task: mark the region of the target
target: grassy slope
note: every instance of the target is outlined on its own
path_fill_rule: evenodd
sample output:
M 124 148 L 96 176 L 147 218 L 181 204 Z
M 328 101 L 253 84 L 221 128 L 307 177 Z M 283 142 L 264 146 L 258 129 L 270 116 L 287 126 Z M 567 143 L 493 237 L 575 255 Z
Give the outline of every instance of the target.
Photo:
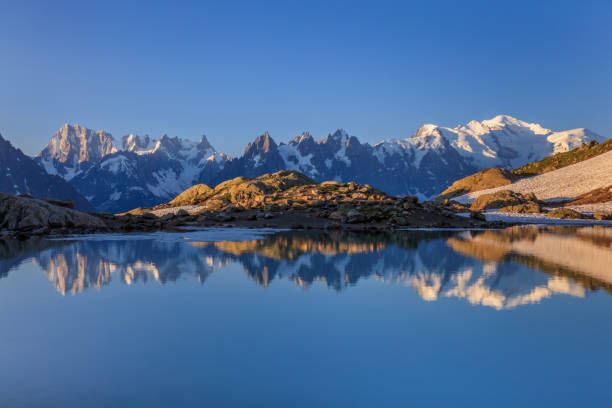
M 456 181 L 443 192 L 439 196 L 439 198 L 451 199 L 458 196 L 472 192 L 493 188 L 509 184 L 514 182 L 521 178 L 543 174 L 552 171 L 587 160 L 612 150 L 612 138 L 602 143 L 591 142 L 570 151 L 553 155 L 536 162 L 529 163 L 516 169 L 509 171 L 502 169 L 486 169 Z M 511 178 L 513 174 L 517 179 Z
M 599 144 L 595 143 L 589 143 L 570 151 L 553 155 L 536 162 L 529 163 L 511 171 L 515 174 L 521 177 L 525 177 L 537 175 L 545 173 L 565 167 L 594 157 L 612 150 L 612 139 Z

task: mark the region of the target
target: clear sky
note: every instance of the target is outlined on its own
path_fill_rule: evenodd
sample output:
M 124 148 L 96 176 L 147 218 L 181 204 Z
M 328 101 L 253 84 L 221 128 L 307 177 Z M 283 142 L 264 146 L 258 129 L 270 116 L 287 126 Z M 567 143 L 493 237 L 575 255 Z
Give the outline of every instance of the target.
M 305 130 L 320 138 L 340 127 L 372 144 L 382 139 L 408 137 L 424 122 L 451 126 L 504 113 L 557 130 L 582 126 L 612 138 L 612 1 L 369 1 L 285 1 L 145 2 L 111 1 L 0 1 L 0 133 L 30 155 L 38 152 L 65 121 L 108 131 L 118 138 L 129 133 L 178 136 L 197 140 L 203 132 L 217 149 L 233 155 L 240 153 L 247 143 L 266 130 L 280 143 Z

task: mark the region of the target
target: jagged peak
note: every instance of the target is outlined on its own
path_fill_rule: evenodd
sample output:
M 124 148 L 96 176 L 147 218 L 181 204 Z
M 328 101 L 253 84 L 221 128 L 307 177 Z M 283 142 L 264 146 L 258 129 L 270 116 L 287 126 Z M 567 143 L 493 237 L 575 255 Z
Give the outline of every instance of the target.
M 348 138 L 349 136 L 347 132 L 344 129 L 340 128 L 334 132 L 334 133 L 327 137 L 334 139 L 344 138 Z
M 211 150 L 216 153 L 216 151 L 209 141 L 206 135 L 204 133 L 201 138 L 199 143 L 197 145 L 198 150 L 202 151 L 206 151 Z
M 133 134 L 130 134 L 122 137 L 122 147 L 124 150 L 131 151 L 138 149 L 145 149 L 150 148 L 151 140 L 148 134 L 142 136 Z
M 50 139 L 47 145 L 36 157 L 52 158 L 64 163 L 69 163 L 72 165 L 86 161 L 97 160 L 118 150 L 114 146 L 114 140 L 111 134 L 103 130 L 96 131 L 78 124 L 73 124 L 65 123 Z
M 289 143 L 290 144 L 295 145 L 303 143 L 314 140 L 310 133 L 308 132 L 302 132 L 302 133 L 295 136 Z
M 71 124 L 66 121 L 59 129 L 57 133 L 56 131 L 56 136 L 62 134 L 62 135 L 72 130 L 76 133 L 85 133 L 86 135 L 91 134 L 93 135 L 104 136 L 112 138 L 111 134 L 103 129 L 97 130 L 92 129 L 77 123 Z
M 268 130 L 261 135 L 256 138 L 253 142 L 248 144 L 245 150 L 245 155 L 249 153 L 254 151 L 259 152 L 266 153 L 272 150 L 275 150 L 278 146 L 271 136 L 269 135 Z

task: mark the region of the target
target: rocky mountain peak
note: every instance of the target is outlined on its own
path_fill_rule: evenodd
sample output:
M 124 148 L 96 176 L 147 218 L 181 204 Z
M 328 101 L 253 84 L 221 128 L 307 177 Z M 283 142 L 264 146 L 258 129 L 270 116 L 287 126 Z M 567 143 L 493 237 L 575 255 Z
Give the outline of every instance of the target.
M 151 138 L 147 135 L 141 136 L 133 134 L 129 134 L 131 135 L 123 136 L 122 141 L 122 146 L 123 150 L 131 151 L 145 149 L 151 149 Z
M 216 151 L 210 143 L 207 138 L 205 134 L 203 134 L 200 141 L 197 145 L 197 149 L 202 152 L 208 152 L 206 151 L 214 152 Z
M 13 147 L 11 143 L 0 135 L 0 174 L 4 175 L 0 179 L 0 192 L 11 194 L 27 194 L 37 197 L 52 197 L 72 200 L 78 208 L 90 211 L 93 211 L 93 207 L 88 203 L 86 199 L 64 180 L 62 178 L 49 174 L 35 162 L 32 158 L 25 155 L 20 149 Z
M 278 146 L 272 138 L 267 131 L 262 135 L 258 136 L 253 142 L 248 144 L 245 150 L 245 156 L 258 154 L 263 153 L 269 153 L 277 150 Z
M 345 139 L 349 137 L 348 133 L 343 129 L 337 129 L 333 134 L 329 135 L 328 134 L 328 139 L 335 140 Z
M 3 138 L 1 134 L 0 135 L 0 158 L 4 155 L 8 154 L 14 147 L 12 145 L 9 141 Z
M 296 135 L 290 142 L 289 140 L 289 144 L 293 145 L 297 145 L 303 143 L 307 143 L 314 140 L 310 133 L 308 132 L 303 132 L 303 133 Z
M 54 159 L 61 163 L 69 165 L 76 165 L 79 163 L 91 161 L 98 161 L 103 157 L 116 151 L 114 147 L 114 140 L 111 134 L 102 130 L 96 131 L 77 125 L 79 124 L 71 125 L 65 123 L 51 139 L 48 144 L 38 156 L 48 159 Z

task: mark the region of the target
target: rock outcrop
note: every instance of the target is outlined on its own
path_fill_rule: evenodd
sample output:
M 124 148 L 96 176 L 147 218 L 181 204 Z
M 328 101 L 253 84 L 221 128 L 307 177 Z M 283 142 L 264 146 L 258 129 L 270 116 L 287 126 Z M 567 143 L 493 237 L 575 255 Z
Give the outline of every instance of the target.
M 170 205 L 174 205 L 178 206 L 185 205 L 189 205 L 193 203 L 205 200 L 214 190 L 209 186 L 205 184 L 197 184 L 186 190 L 169 202 Z
M 529 202 L 524 204 L 519 204 L 502 207 L 498 212 L 507 213 L 520 213 L 524 214 L 531 213 L 542 213 L 542 208 L 540 204 L 536 202 Z
M 604 203 L 612 201 L 612 184 L 611 186 L 603 187 L 592 190 L 586 193 L 580 195 L 573 200 L 566 204 L 568 205 L 579 205 L 599 203 Z
M 181 194 L 169 203 L 148 209 L 139 208 L 131 211 L 132 216 L 149 212 L 162 217 L 171 214 L 209 225 L 220 222 L 256 227 L 267 226 L 298 228 L 312 227 L 370 228 L 428 227 L 481 226 L 487 225 L 485 221 L 457 216 L 452 202 L 433 202 L 419 203 L 417 198 L 410 196 L 398 198 L 390 196 L 368 185 L 361 185 L 353 182 L 345 183 L 330 181 L 319 183 L 296 171 L 283 170 L 273 174 L 268 174 L 255 178 L 238 177 L 224 182 L 211 189 L 206 186 L 195 186 Z
M 528 194 L 524 195 L 510 190 L 502 190 L 489 194 L 484 194 L 477 198 L 470 206 L 470 210 L 475 211 L 480 211 L 494 209 L 499 209 L 510 206 L 515 206 L 523 204 L 538 204 L 538 200 L 534 194 Z
M 557 208 L 548 212 L 547 215 L 548 217 L 562 219 L 589 219 L 590 217 L 584 214 L 578 212 L 574 210 L 567 208 Z
M 478 172 L 474 174 L 456 181 L 449 187 L 439 195 L 439 199 L 449 199 L 473 192 L 508 185 L 519 179 L 520 177 L 505 169 L 501 168 L 490 168 Z
M 93 232 L 107 229 L 105 222 L 99 218 L 89 214 L 61 206 L 55 205 L 50 202 L 22 196 L 16 196 L 0 193 L 0 231 L 9 231 L 35 235 L 48 233 L 52 230 L 65 230 L 65 232 Z

